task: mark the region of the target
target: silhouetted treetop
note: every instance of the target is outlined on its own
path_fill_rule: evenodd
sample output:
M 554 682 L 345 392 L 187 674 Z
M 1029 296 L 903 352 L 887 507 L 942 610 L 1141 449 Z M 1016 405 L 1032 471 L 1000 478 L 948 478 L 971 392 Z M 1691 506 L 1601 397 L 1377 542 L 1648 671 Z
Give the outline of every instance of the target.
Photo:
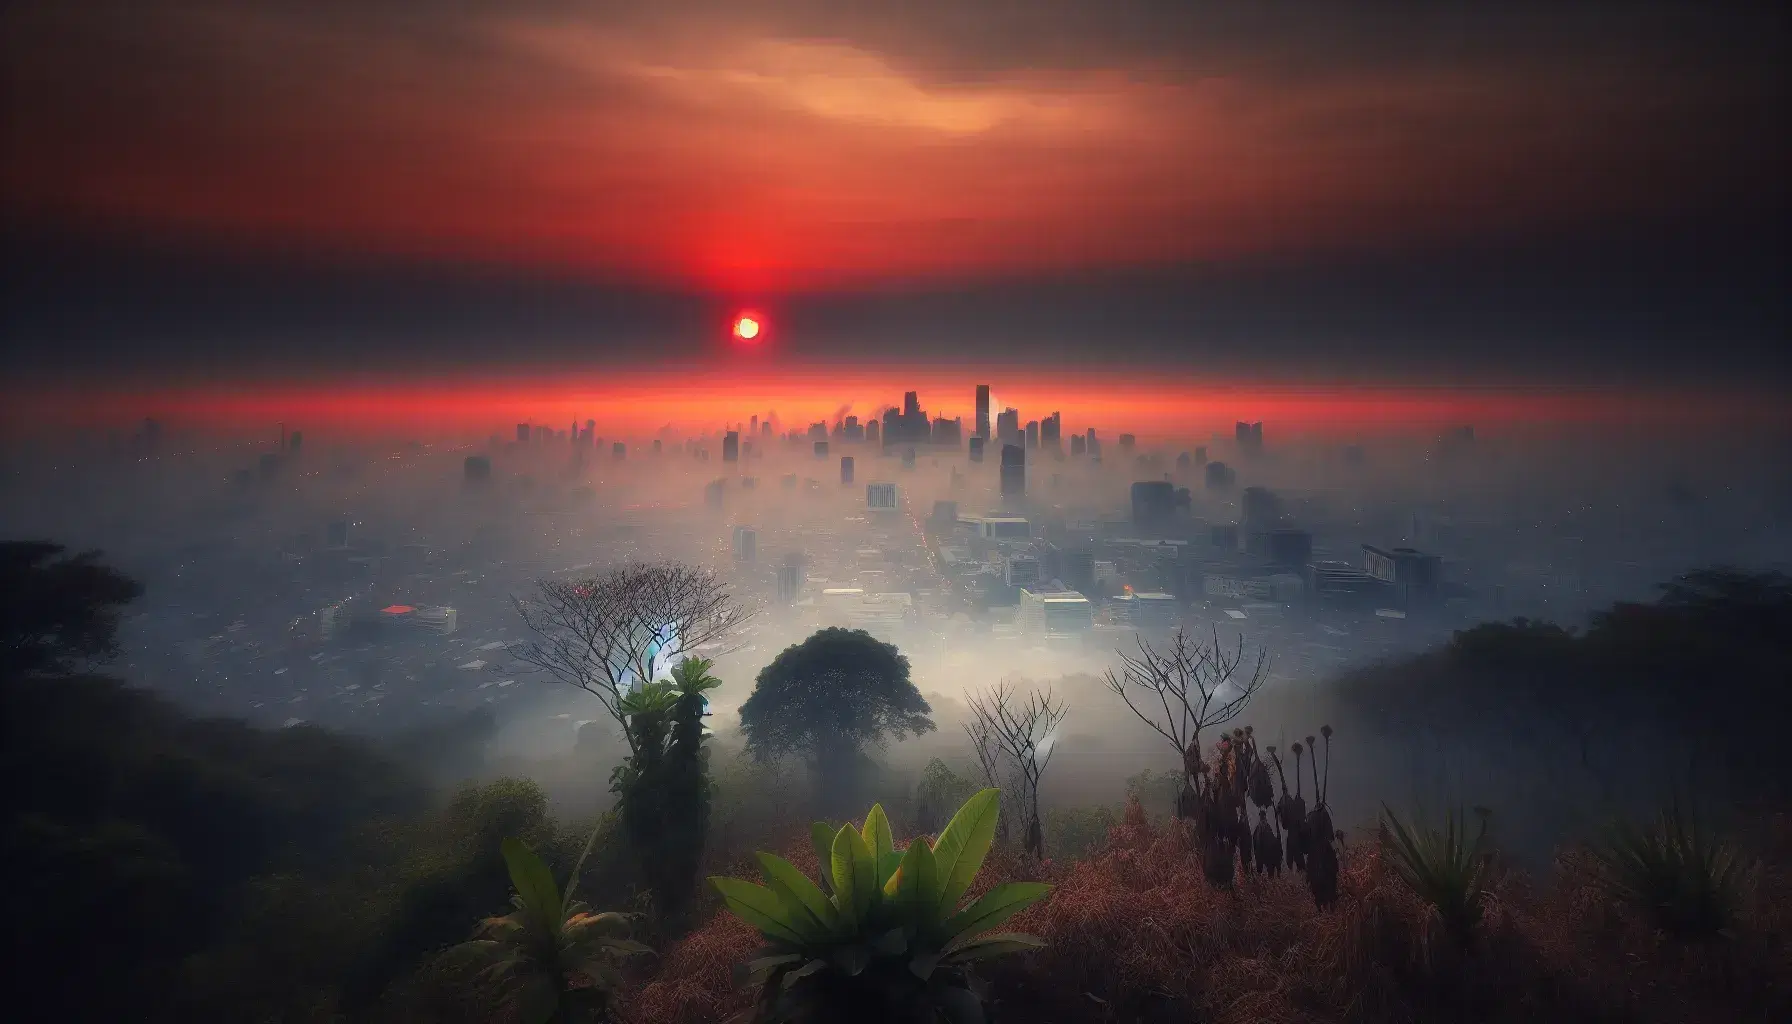
M 104 660 L 114 655 L 119 608 L 142 595 L 139 583 L 98 561 L 99 553 L 91 551 L 65 557 L 63 545 L 39 541 L 0 541 L 0 676 L 11 677 L 24 674 L 68 674 L 80 668 L 82 662 Z
M 749 751 L 766 759 L 785 753 L 812 755 L 827 747 L 844 743 L 856 746 L 933 730 L 929 705 L 910 679 L 909 661 L 893 645 L 879 641 L 863 631 L 828 627 L 780 653 L 758 676 L 754 691 L 740 711 Z

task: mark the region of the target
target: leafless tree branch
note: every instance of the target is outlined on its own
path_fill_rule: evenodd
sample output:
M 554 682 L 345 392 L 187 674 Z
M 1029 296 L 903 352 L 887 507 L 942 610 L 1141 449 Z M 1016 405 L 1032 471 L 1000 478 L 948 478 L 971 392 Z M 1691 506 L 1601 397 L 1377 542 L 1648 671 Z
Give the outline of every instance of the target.
M 1220 641 L 1216 628 L 1209 639 L 1193 637 L 1179 628 L 1162 651 L 1140 636 L 1137 653 L 1120 652 L 1121 668 L 1104 673 L 1104 683 L 1144 722 L 1173 746 L 1183 762 L 1186 785 L 1198 792 L 1201 784 L 1195 767 L 1201 757 L 1201 733 L 1236 719 L 1266 680 L 1269 664 L 1267 650 L 1259 650 L 1246 678 L 1239 671 L 1248 664 L 1242 636 L 1230 651 Z
M 973 719 L 966 726 L 987 776 L 994 777 L 1002 765 L 1016 784 L 1015 802 L 1028 819 L 1026 846 L 1037 857 L 1044 856 L 1042 823 L 1039 805 L 1039 784 L 1055 749 L 1055 733 L 1067 715 L 1069 706 L 1054 698 L 1050 690 L 1029 690 L 1023 700 L 1017 684 L 1004 680 L 983 696 L 966 695 Z
M 521 617 L 535 638 L 516 649 L 517 659 L 595 696 L 622 728 L 633 754 L 635 739 L 629 731 L 621 702 L 634 682 L 652 680 L 656 665 L 706 646 L 708 656 L 719 657 L 739 648 L 734 636 L 752 612 L 736 602 L 721 579 L 713 571 L 674 562 L 628 563 L 587 578 L 538 580 L 535 592 L 527 600 L 512 598 Z

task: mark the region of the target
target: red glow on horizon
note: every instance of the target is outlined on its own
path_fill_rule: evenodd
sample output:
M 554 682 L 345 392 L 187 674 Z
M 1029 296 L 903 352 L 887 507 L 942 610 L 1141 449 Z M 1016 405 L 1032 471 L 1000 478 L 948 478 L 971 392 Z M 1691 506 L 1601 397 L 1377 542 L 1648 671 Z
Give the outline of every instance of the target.
M 1470 424 L 1488 432 L 1548 425 L 1625 426 L 1783 420 L 1784 412 L 1758 398 L 1725 394 L 1577 389 L 1230 384 L 1111 373 L 999 368 L 802 367 L 678 366 L 584 378 L 352 382 L 293 384 L 210 384 L 37 390 L 12 396 L 0 425 L 10 433 L 74 426 L 128 428 L 146 416 L 187 428 L 250 428 L 282 422 L 304 425 L 308 433 L 396 432 L 410 437 L 505 434 L 520 422 L 555 424 L 596 417 L 598 433 L 614 438 L 647 436 L 666 428 L 691 436 L 756 416 L 785 432 L 851 414 L 868 421 L 915 389 L 930 416 L 962 419 L 967 431 L 974 414 L 974 385 L 989 381 L 1028 421 L 1061 411 L 1066 435 L 1091 427 L 1108 436 L 1127 431 L 1143 438 L 1227 435 L 1237 420 L 1266 421 L 1280 435 L 1379 433 Z

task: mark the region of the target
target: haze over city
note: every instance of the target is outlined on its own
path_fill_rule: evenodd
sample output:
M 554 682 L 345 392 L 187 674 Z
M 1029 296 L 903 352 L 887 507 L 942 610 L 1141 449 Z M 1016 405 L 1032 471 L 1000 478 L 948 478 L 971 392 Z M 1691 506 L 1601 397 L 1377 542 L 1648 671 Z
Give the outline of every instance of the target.
M 69 1019 L 827 1021 L 911 1008 L 927 1021 L 1771 1020 L 1792 998 L 1782 956 L 1792 891 L 1776 701 L 1792 668 L 1792 391 L 1785 12 L 1764 4 L 1025 3 L 200 0 L 21 2 L 1 11 L 0 679 L 10 728 L 5 842 L 49 894 L 28 893 L 33 973 Z M 952 959 L 984 931 L 902 916 L 993 892 L 1023 908 L 987 969 Z M 757 995 L 734 980 L 761 940 L 792 957 Z M 956 893 L 909 860 L 979 846 Z M 620 937 L 588 948 L 571 886 Z M 85 964 L 86 920 L 121 923 Z M 765 891 L 717 879 L 765 869 Z

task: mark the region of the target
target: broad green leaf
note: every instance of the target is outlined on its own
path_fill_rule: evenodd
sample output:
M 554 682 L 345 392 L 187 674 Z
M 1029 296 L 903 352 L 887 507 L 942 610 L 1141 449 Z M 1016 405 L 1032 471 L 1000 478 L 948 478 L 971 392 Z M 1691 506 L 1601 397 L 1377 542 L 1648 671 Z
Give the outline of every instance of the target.
M 1047 942 L 1036 936 L 1019 933 L 999 933 L 970 941 L 951 950 L 947 958 L 949 962 L 958 963 L 1044 948 Z
M 743 920 L 757 928 L 769 939 L 799 944 L 805 942 L 805 937 L 798 929 L 789 909 L 784 906 L 775 892 L 765 887 L 739 879 L 711 876 L 710 882 L 722 896 L 730 911 Z
M 842 899 L 850 901 L 854 922 L 863 921 L 876 896 L 875 867 L 870 849 L 859 832 L 848 825 L 843 826 L 836 838 L 832 854 L 836 885 Z
M 786 906 L 801 909 L 821 932 L 831 932 L 838 921 L 838 912 L 828 898 L 814 883 L 788 862 L 774 855 L 762 852 L 756 854 L 768 886 L 775 891 Z
M 785 965 L 794 965 L 803 961 L 803 955 L 798 953 L 782 953 L 757 958 L 734 966 L 736 986 L 761 985 L 774 970 Z
M 848 977 L 855 977 L 862 973 L 871 961 L 871 951 L 864 945 L 853 943 L 837 947 L 833 953 L 833 961 Z
M 811 827 L 812 844 L 818 860 L 822 888 L 830 894 L 834 892 L 831 870 L 832 847 L 835 832 L 827 823 L 818 821 L 813 823 Z
M 881 889 L 896 869 L 901 858 L 894 848 L 892 834 L 886 813 L 880 804 L 875 804 L 869 813 L 863 828 L 863 838 L 872 852 L 875 869 L 875 885 Z
M 827 961 L 819 959 L 812 959 L 800 967 L 785 974 L 781 980 L 781 988 L 790 989 L 804 978 L 824 970 L 828 965 Z
M 560 893 L 550 870 L 542 859 L 519 840 L 507 837 L 502 843 L 501 850 L 512 883 L 526 908 L 557 928 L 562 918 Z
M 941 954 L 937 952 L 930 952 L 917 954 L 909 960 L 908 966 L 911 973 L 921 980 L 925 981 L 929 979 L 941 960 Z
M 998 925 L 1046 895 L 1053 888 L 1049 884 L 1033 882 L 1014 882 L 997 886 L 946 922 L 944 930 L 954 943 L 969 939 Z
M 858 838 L 858 832 L 849 823 L 841 826 L 832 839 L 826 864 L 831 872 L 835 905 L 838 909 L 843 927 L 856 926 L 859 918 L 854 882 L 854 859 L 852 841 Z
M 989 788 L 981 791 L 969 799 L 952 818 L 933 847 L 942 886 L 939 896 L 939 911 L 942 916 L 951 914 L 975 878 L 993 842 L 999 813 L 1000 790 Z
M 917 838 L 907 849 L 897 873 L 899 884 L 896 900 L 904 921 L 918 932 L 932 931 L 943 917 L 938 908 L 938 880 L 937 867 L 932 850 L 926 840 Z

